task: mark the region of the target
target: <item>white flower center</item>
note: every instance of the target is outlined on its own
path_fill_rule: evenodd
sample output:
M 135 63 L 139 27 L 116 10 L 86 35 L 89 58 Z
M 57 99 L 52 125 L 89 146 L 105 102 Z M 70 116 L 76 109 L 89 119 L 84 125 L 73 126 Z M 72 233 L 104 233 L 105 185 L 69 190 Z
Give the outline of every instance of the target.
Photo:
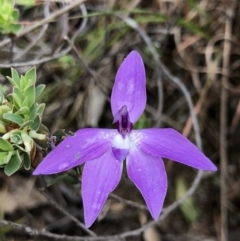
M 123 137 L 121 134 L 116 134 L 114 138 L 113 137 L 112 146 L 113 147 L 117 149 L 125 149 L 129 150 L 130 146 L 130 140 L 128 134 Z

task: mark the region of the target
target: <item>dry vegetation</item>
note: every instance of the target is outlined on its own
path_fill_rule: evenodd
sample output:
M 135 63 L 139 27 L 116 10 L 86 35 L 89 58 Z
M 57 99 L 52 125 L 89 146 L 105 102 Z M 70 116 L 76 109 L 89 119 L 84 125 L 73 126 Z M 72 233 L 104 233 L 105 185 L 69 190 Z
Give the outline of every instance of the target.
M 80 0 L 58 1 L 40 1 L 33 7 L 16 6 L 20 9 L 20 20 L 24 25 L 24 30 L 16 35 L 0 35 L 0 84 L 8 86 L 8 82 L 5 76 L 10 74 L 11 66 L 24 73 L 32 66 L 37 66 L 38 82 L 48 85 L 41 100 L 47 104 L 42 122 L 53 132 L 61 128 L 71 132 L 87 126 L 112 127 L 112 120 L 109 99 L 111 89 L 116 71 L 123 58 L 134 48 L 143 56 L 146 68 L 148 101 L 144 116 L 136 127 L 174 127 L 198 145 L 219 168 L 217 173 L 202 173 L 176 163 L 165 160 L 168 175 L 169 187 L 164 210 L 158 222 L 153 222 L 138 191 L 124 175 L 120 184 L 106 204 L 102 213 L 90 232 L 82 227 L 83 211 L 79 188 L 78 177 L 72 171 L 56 180 L 57 176 L 48 176 L 37 179 L 28 172 L 20 172 L 9 178 L 1 172 L 0 211 L 2 226 L 0 230 L 1 240 L 124 240 L 165 241 L 208 240 L 235 241 L 239 239 L 240 211 L 240 121 L 239 81 L 240 73 L 240 9 L 237 1 L 211 0 L 165 1 L 161 0 L 85 1 L 82 5 L 73 7 Z M 187 195 L 194 193 L 181 204 L 174 202 L 188 190 Z M 59 182 L 47 188 L 46 183 Z M 12 220 L 13 224 L 3 220 Z

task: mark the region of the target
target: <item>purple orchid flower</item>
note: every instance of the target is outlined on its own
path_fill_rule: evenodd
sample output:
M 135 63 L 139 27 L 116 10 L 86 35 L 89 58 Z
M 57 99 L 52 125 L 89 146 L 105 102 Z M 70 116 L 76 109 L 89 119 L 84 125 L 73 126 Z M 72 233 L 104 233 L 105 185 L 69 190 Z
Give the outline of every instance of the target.
M 96 219 L 109 195 L 117 186 L 121 178 L 124 158 L 126 160 L 126 164 L 128 176 L 137 187 L 141 193 L 146 203 L 153 218 L 157 220 L 160 214 L 166 194 L 167 188 L 167 176 L 162 158 L 168 158 L 197 169 L 211 171 L 217 171 L 216 167 L 202 152 L 185 137 L 172 128 L 132 130 L 133 125 L 140 117 L 143 112 L 146 105 L 146 81 L 144 65 L 141 57 L 136 51 L 132 51 L 124 60 L 117 73 L 111 96 L 111 107 L 114 121 L 117 125 L 117 130 L 111 129 L 88 128 L 79 130 L 73 136 L 69 136 L 52 151 L 46 156 L 33 173 L 34 175 L 59 173 L 85 163 L 82 178 L 82 195 L 84 210 L 85 223 L 86 227 L 90 227 Z

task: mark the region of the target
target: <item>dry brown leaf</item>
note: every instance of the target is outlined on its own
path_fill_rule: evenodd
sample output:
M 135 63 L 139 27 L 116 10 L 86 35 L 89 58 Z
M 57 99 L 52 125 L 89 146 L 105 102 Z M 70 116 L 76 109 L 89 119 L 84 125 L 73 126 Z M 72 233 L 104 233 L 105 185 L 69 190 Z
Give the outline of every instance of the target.
M 148 227 L 150 228 L 145 229 L 143 233 L 143 237 L 144 241 L 160 241 L 162 240 L 160 235 L 158 231 L 153 227 Z

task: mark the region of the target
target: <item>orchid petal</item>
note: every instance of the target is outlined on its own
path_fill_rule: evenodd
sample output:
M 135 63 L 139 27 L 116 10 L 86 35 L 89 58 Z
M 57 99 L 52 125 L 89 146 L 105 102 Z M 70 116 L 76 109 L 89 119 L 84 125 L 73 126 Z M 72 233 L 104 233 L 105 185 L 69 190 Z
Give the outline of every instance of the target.
M 141 56 L 136 51 L 132 51 L 124 60 L 119 68 L 115 79 L 115 83 L 112 90 L 111 101 L 112 114 L 115 117 L 122 107 L 126 105 L 130 118 L 130 122 L 134 124 L 139 118 L 143 112 L 146 105 L 146 81 L 144 65 Z
M 117 160 L 121 162 L 122 161 L 124 161 L 126 157 L 129 153 L 129 150 L 127 149 L 118 149 L 113 147 L 112 150 L 114 156 Z
M 162 129 L 148 129 L 136 130 L 131 132 L 131 139 L 135 144 L 139 148 L 143 151 L 154 156 L 164 157 L 181 163 L 197 169 L 211 171 L 216 171 L 217 169 L 215 165 L 192 143 L 185 137 L 181 134 L 175 130 L 170 128 L 164 128 Z
M 64 140 L 54 149 L 50 152 L 38 166 L 33 173 L 34 175 L 45 174 L 52 174 L 62 172 L 68 170 L 85 162 L 86 161 L 95 159 L 101 156 L 111 147 L 111 143 L 114 136 L 117 132 L 116 130 L 104 129 L 89 128 L 87 129 L 82 129 L 76 132 L 73 136 L 69 136 Z
M 130 178 L 140 191 L 145 200 L 151 214 L 154 219 L 157 220 L 160 214 L 166 194 L 167 190 L 167 178 L 165 170 L 164 164 L 161 158 L 149 155 L 141 151 L 136 148 L 135 150 L 130 152 L 130 154 L 127 158 L 127 170 L 129 178 Z
M 87 228 L 91 226 L 96 219 L 100 212 L 110 192 L 112 192 L 118 184 L 121 178 L 122 168 L 122 163 L 115 159 L 111 151 L 107 151 L 104 155 L 97 159 L 85 163 L 82 179 L 82 195 L 84 210 L 85 225 Z

